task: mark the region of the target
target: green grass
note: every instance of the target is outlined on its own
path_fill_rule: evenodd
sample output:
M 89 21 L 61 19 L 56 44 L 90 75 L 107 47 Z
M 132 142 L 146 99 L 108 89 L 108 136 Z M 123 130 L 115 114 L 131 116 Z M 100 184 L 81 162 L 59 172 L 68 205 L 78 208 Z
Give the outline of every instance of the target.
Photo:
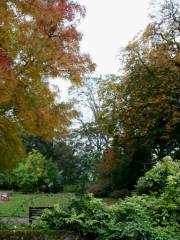
M 52 206 L 58 203 L 62 205 L 62 206 L 66 206 L 70 201 L 71 197 L 72 199 L 73 194 L 68 193 L 50 194 L 24 194 L 16 192 L 15 191 L 8 201 L 1 203 L 0 204 L 0 216 L 10 216 L 8 217 L 17 216 L 28 217 L 28 210 L 30 206 L 37 206 L 35 207 L 42 206 Z
M 72 193 L 68 193 L 48 194 L 25 194 L 17 192 L 14 192 L 10 197 L 9 201 L 5 201 L 0 203 L 0 217 L 3 216 L 14 217 L 12 216 L 28 217 L 28 213 L 30 205 L 31 207 L 36 206 L 34 207 L 43 206 L 52 206 L 58 203 L 59 204 L 63 207 L 67 206 L 68 203 L 69 205 L 71 198 L 75 195 Z M 114 199 L 104 198 L 106 199 L 102 199 L 104 203 L 108 205 L 112 205 L 116 203 L 118 201 Z

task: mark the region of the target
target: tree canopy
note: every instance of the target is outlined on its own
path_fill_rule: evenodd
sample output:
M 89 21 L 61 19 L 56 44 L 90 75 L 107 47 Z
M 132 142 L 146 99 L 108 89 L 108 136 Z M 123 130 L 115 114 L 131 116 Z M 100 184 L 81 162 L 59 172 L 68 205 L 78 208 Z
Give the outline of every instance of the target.
M 36 0 L 21 1 L 13 0 L 8 1 L 4 0 L 0 2 L 0 148 L 1 154 L 0 159 L 1 165 L 8 165 L 22 153 L 22 145 L 20 137 L 23 132 L 29 132 L 30 134 L 37 135 L 47 140 L 57 136 L 64 136 L 67 131 L 67 127 L 70 123 L 73 113 L 70 106 L 65 104 L 60 104 L 55 101 L 58 91 L 50 91 L 48 78 L 59 77 L 69 79 L 75 83 L 79 83 L 83 75 L 87 72 L 91 72 L 94 68 L 89 56 L 80 52 L 79 43 L 81 39 L 81 35 L 76 28 L 77 22 L 84 16 L 85 12 L 84 8 L 75 2 L 67 0 L 56 0 L 48 1 Z
M 179 41 L 180 31 L 180 20 L 179 4 L 175 1 L 168 0 L 160 5 L 159 14 L 151 17 L 151 21 L 143 33 L 134 38 L 121 53 L 121 59 L 124 67 L 120 82 L 112 84 L 115 87 L 109 88 L 109 94 L 115 98 L 106 98 L 102 113 L 105 123 L 105 132 L 108 129 L 110 136 L 114 139 L 110 149 L 106 153 L 101 168 L 104 175 L 108 175 L 115 186 L 119 188 L 126 187 L 131 188 L 136 182 L 137 178 L 150 168 L 154 162 L 167 155 L 171 155 L 175 159 L 179 158 L 180 144 L 180 101 L 179 97 L 180 89 L 180 45 Z

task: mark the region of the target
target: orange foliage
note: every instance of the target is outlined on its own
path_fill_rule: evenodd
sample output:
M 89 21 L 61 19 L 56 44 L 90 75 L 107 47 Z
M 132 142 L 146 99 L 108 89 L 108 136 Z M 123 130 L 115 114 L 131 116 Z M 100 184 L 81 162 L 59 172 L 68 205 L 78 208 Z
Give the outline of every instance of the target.
M 102 160 L 98 167 L 99 169 L 99 173 L 100 171 L 103 176 L 107 176 L 112 172 L 116 165 L 115 157 L 115 153 L 114 152 L 113 147 L 110 147 L 106 149 L 103 154 Z
M 79 43 L 81 35 L 76 28 L 76 24 L 79 19 L 84 16 L 84 8 L 75 2 L 67 0 L 54 0 L 50 1 L 34 0 L 9 0 L 11 1 L 2 0 L 0 3 L 0 20 L 1 24 L 0 29 L 0 114 L 1 121 L 0 126 L 0 151 L 5 153 L 0 157 L 0 161 L 10 161 L 18 155 L 13 153 L 20 147 L 20 135 L 24 132 L 40 136 L 47 140 L 58 136 L 65 137 L 71 119 L 74 114 L 70 106 L 64 104 L 60 104 L 55 101 L 58 92 L 51 92 L 47 80 L 54 77 L 66 78 L 78 84 L 86 72 L 91 72 L 94 68 L 89 56 L 80 52 Z M 16 147 L 12 142 L 16 142 Z

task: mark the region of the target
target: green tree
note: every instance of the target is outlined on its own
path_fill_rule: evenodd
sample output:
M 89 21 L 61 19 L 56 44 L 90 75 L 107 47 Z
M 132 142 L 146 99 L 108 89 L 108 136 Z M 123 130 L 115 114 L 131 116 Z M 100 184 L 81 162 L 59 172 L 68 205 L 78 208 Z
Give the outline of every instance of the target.
M 22 136 L 22 141 L 24 145 L 26 152 L 27 153 L 31 152 L 33 149 L 38 151 L 48 159 L 53 158 L 53 147 L 54 145 L 53 140 L 47 141 L 43 140 L 41 137 L 25 134 L 23 135 Z
M 112 76 L 98 77 L 88 77 L 83 80 L 80 86 L 72 86 L 70 90 L 70 97 L 69 101 L 74 107 L 78 114 L 73 123 L 74 123 L 72 127 L 68 141 L 68 145 L 73 146 L 74 154 L 77 158 L 78 165 L 77 166 L 79 174 L 78 182 L 84 190 L 88 185 L 96 180 L 97 176 L 97 172 L 96 168 L 102 158 L 103 152 L 108 146 L 110 144 L 109 135 L 108 129 L 104 132 L 106 123 L 104 120 L 104 115 L 102 118 L 102 111 L 108 106 L 105 106 L 105 100 L 110 99 L 108 88 L 110 85 L 109 80 L 116 82 L 118 77 L 113 75 Z
M 107 84 L 109 77 L 88 77 L 84 78 L 80 86 L 73 86 L 69 91 L 69 95 L 71 96 L 69 100 L 74 107 L 78 114 L 74 122 L 74 126 L 71 132 L 79 137 L 78 141 L 86 143 L 84 145 L 88 146 L 92 151 L 98 151 L 100 154 L 108 146 L 109 140 L 107 135 L 102 130 L 103 121 L 101 121 L 100 114 L 102 111 L 102 105 L 104 101 L 104 89 L 105 89 L 104 85 L 108 85 Z
M 52 159 L 52 161 L 56 164 L 58 168 L 62 173 L 62 178 L 63 184 L 74 184 L 77 180 L 80 172 L 79 167 L 80 161 L 79 157 L 75 154 L 76 150 L 74 145 L 71 144 L 67 141 L 63 139 L 56 139 L 49 141 L 45 141 L 41 138 L 36 136 L 27 135 L 23 135 L 23 143 L 25 144 L 25 148 L 27 153 L 31 152 L 34 149 L 38 151 L 48 159 Z
M 58 191 L 62 190 L 62 174 L 58 169 L 56 165 L 50 160 L 47 160 L 42 154 L 35 150 L 33 150 L 33 151 L 29 153 L 27 157 L 21 160 L 16 167 L 13 172 L 13 181 L 15 185 L 15 186 L 19 187 L 19 189 L 25 192 L 32 192 L 47 191 L 51 192 L 52 191 Z
M 63 184 L 74 184 L 76 183 L 79 176 L 79 165 L 80 163 L 78 158 L 75 154 L 75 151 L 74 146 L 70 145 L 68 142 L 64 141 L 55 141 L 53 145 L 53 154 L 52 159 L 56 164 L 59 170 L 62 171 Z

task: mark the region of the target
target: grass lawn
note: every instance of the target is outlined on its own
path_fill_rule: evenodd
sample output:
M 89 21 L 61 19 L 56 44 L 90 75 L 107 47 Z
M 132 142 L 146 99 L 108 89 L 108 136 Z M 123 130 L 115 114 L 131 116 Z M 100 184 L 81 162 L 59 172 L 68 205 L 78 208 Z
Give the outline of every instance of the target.
M 0 205 L 0 216 L 17 216 L 28 217 L 28 208 L 31 206 L 53 206 L 53 205 L 58 203 L 62 205 L 62 206 L 66 206 L 70 201 L 71 197 L 72 199 L 73 194 L 69 193 L 49 194 L 24 194 L 16 192 L 15 191 L 11 197 L 10 197 L 9 201 L 1 202 Z

